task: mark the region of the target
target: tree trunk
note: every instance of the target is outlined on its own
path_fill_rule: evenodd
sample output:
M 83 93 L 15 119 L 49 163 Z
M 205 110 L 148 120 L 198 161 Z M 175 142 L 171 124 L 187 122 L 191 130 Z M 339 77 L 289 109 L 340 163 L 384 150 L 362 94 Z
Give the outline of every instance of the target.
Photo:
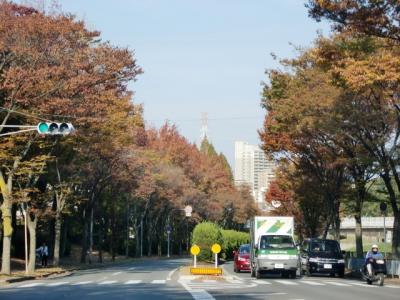
M 93 263 L 92 262 L 93 248 L 93 232 L 94 214 L 94 210 L 92 205 L 90 212 L 90 216 L 89 231 L 89 254 L 88 256 L 89 260 L 89 264 Z
M 86 208 L 84 211 L 83 220 L 84 218 L 83 227 L 82 242 L 81 259 L 81 263 L 85 263 L 86 261 L 87 251 L 88 227 L 88 223 L 86 215 Z
M 3 244 L 2 257 L 2 261 L 1 274 L 11 275 L 11 269 L 10 265 L 11 259 L 11 242 L 13 229 L 12 226 L 11 215 L 12 217 L 11 210 L 11 205 L 10 192 L 9 185 L 5 183 L 2 173 L 0 171 L 0 188 L 3 198 L 3 202 L 1 206 L 2 217 L 3 225 Z
M 67 239 L 68 231 L 68 218 L 67 216 L 63 218 L 63 223 L 61 228 L 62 228 L 61 232 L 62 234 L 60 246 L 60 258 L 65 256 L 66 254 Z
M 27 222 L 29 233 L 29 243 L 30 247 L 29 248 L 29 252 L 28 273 L 30 274 L 34 274 L 35 270 L 36 260 L 36 236 L 37 218 L 34 214 L 33 217 L 33 221 L 28 210 L 27 213 Z
M 400 212 L 396 212 L 395 214 L 394 212 L 394 220 L 393 233 L 392 246 L 392 250 L 393 258 L 398 259 L 400 258 Z
M 54 249 L 53 260 L 53 264 L 54 266 L 58 266 L 59 265 L 60 255 L 60 251 L 61 233 L 61 229 L 62 217 L 60 213 L 56 213 L 55 222 L 55 229 L 54 227 L 55 233 Z
M 388 192 L 392 207 L 393 211 L 394 219 L 393 236 L 392 243 L 392 254 L 394 259 L 396 259 L 400 258 L 400 213 L 399 209 L 397 205 L 396 196 L 394 189 L 392 185 L 390 176 L 388 171 L 386 169 L 384 173 L 380 175 L 384 182 Z
M 356 248 L 356 252 L 357 258 L 362 258 L 363 256 L 363 250 L 362 231 L 361 214 L 361 210 L 360 212 L 357 212 L 355 216 L 354 216 L 356 224 L 355 230 Z
M 136 224 L 135 227 L 135 232 L 136 246 L 135 255 L 136 257 L 140 257 L 140 251 L 141 247 L 140 242 L 140 231 L 138 231 L 143 229 L 140 228 L 140 224 Z

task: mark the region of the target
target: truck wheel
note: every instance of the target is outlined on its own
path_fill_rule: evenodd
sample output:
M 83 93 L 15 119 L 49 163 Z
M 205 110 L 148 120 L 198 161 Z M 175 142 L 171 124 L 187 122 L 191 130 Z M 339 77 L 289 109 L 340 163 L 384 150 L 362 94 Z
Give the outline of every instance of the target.
M 344 274 L 344 270 L 340 270 L 338 274 L 338 275 L 340 278 L 344 278 L 345 272 Z
M 256 270 L 256 279 L 260 279 L 261 277 L 261 273 L 257 268 Z
M 290 277 L 294 279 L 298 278 L 297 277 L 296 271 L 297 272 L 296 270 L 292 270 L 291 272 L 290 270 Z

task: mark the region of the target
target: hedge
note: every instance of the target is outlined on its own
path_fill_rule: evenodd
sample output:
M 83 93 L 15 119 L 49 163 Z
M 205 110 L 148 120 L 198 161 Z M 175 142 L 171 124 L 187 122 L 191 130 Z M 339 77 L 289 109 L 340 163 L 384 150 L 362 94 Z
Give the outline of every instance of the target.
M 233 251 L 238 249 L 240 245 L 249 243 L 250 238 L 249 233 L 236 231 L 234 230 L 221 230 L 223 241 L 222 248 L 226 259 L 230 259 L 233 258 Z
M 209 222 L 203 222 L 195 226 L 193 233 L 193 243 L 199 246 L 201 250 L 198 256 L 199 260 L 212 260 L 211 246 L 216 243 L 220 244 L 222 246 L 223 241 L 222 238 L 222 234 L 220 229 L 217 224 Z
M 194 228 L 193 235 L 193 243 L 199 246 L 201 250 L 198 259 L 203 260 L 209 261 L 214 259 L 211 250 L 211 246 L 215 243 L 220 244 L 222 248 L 222 252 L 219 256 L 230 260 L 233 256 L 233 251 L 238 249 L 241 244 L 245 244 L 249 242 L 249 233 L 241 232 L 233 230 L 224 230 L 220 228 L 217 224 L 209 222 L 204 222 L 199 224 Z

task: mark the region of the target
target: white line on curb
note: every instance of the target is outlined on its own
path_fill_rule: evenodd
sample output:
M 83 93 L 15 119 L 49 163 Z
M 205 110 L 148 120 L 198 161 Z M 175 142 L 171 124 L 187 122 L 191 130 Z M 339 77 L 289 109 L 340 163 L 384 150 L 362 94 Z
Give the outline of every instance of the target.
M 171 280 L 171 279 L 173 275 L 178 269 L 178 268 L 173 269 L 175 270 L 170 271 L 168 275 L 166 280 L 169 280 L 167 281 Z

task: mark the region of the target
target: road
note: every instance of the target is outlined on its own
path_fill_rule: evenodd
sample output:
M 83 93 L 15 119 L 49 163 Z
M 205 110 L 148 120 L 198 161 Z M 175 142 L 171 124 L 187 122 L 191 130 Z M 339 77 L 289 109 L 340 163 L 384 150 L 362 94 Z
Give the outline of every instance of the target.
M 186 259 L 173 259 L 169 260 L 148 260 L 104 268 L 79 271 L 70 276 L 58 278 L 20 282 L 0 287 L 0 299 L 30 299 L 34 300 L 51 299 L 94 299 L 98 300 L 109 299 L 193 299 L 200 300 L 227 299 L 231 300 L 238 299 L 305 300 L 335 299 L 336 300 L 399 299 L 400 286 L 392 285 L 387 285 L 383 287 L 369 286 L 362 281 L 327 277 L 318 277 L 290 279 L 284 279 L 272 276 L 257 280 L 250 277 L 250 273 L 233 273 L 232 263 L 228 263 L 223 266 L 225 274 L 224 278 L 200 277 L 186 276 L 179 273 L 177 268 L 188 263 Z

